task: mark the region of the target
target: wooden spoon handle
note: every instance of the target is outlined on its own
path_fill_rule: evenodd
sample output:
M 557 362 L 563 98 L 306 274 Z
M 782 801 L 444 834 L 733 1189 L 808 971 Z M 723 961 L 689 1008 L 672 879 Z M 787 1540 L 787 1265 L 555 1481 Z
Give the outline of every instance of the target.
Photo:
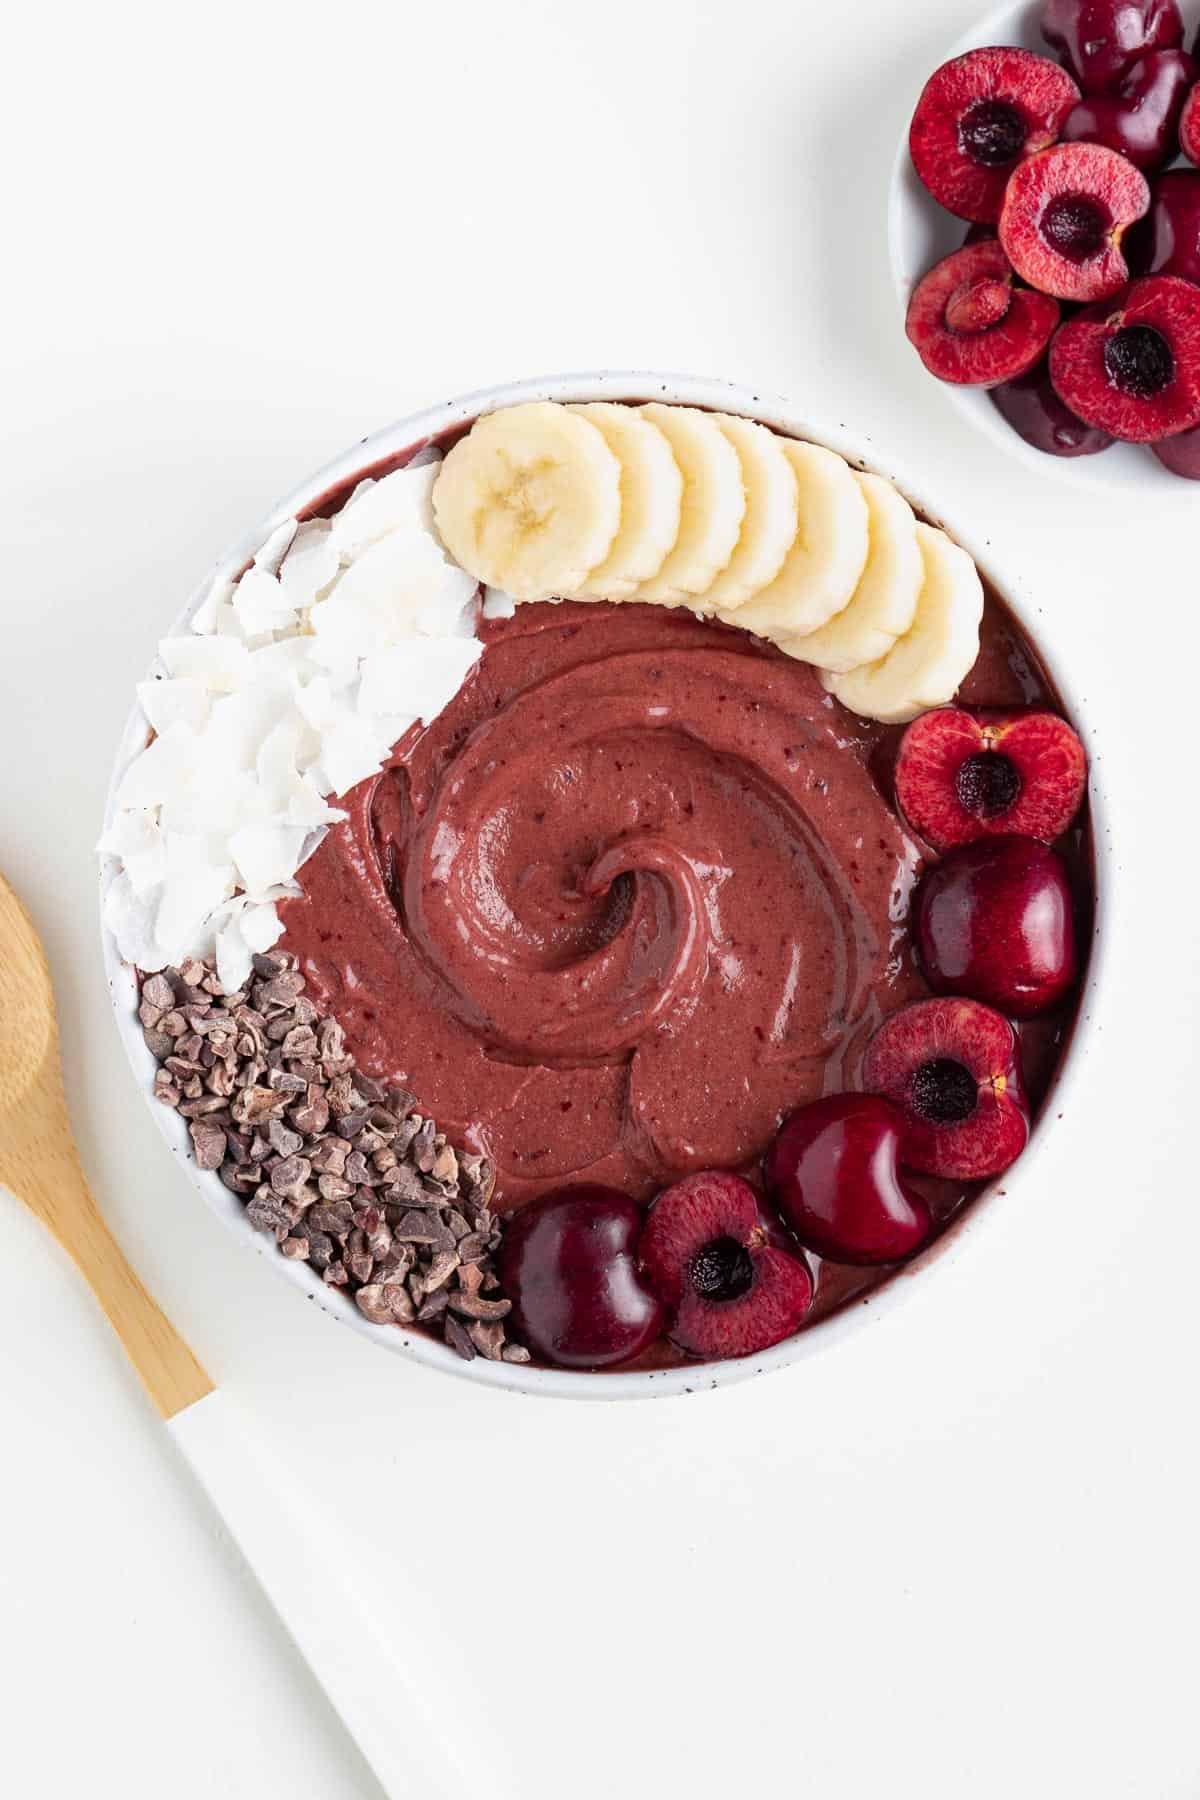
M 167 1420 L 213 1390 L 213 1384 L 198 1360 L 143 1286 L 103 1220 L 74 1154 L 55 1156 L 51 1173 L 26 1169 L 21 1196 L 46 1223 L 76 1263 L 97 1298 L 161 1416 Z
M 214 1385 L 199 1361 L 148 1293 L 97 1213 L 94 1230 L 70 1248 L 160 1414 L 169 1419 L 212 1391 Z

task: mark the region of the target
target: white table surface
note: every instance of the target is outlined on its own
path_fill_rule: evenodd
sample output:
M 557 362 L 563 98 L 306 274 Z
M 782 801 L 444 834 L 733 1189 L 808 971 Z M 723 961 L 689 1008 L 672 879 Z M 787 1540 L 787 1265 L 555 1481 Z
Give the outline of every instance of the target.
M 422 1647 L 430 1685 L 457 1684 L 465 1737 L 497 1800 L 606 1800 L 614 1793 L 972 1796 L 1194 1797 L 1200 1790 L 1195 1711 L 1198 1312 L 1196 703 L 1200 649 L 1196 488 L 1137 518 L 1026 470 L 971 434 L 916 365 L 895 319 L 883 234 L 888 159 L 921 80 L 971 16 L 962 0 L 862 0 L 852 9 L 762 0 L 476 0 L 314 7 L 211 0 L 205 7 L 23 8 L 5 36 L 6 271 L 0 293 L 2 576 L 0 583 L 0 860 L 43 928 L 59 987 L 73 1115 L 93 1182 L 134 1262 L 310 1506 L 328 1552 L 298 1579 L 343 1569 Z M 628 1406 L 571 1406 L 483 1392 L 382 1354 L 310 1306 L 223 1231 L 179 1174 L 128 1077 L 98 962 L 92 857 L 111 747 L 154 640 L 209 561 L 278 494 L 346 443 L 410 409 L 496 378 L 603 365 L 673 367 L 772 387 L 919 457 L 946 509 L 1003 542 L 1071 630 L 1079 685 L 1100 736 L 1118 855 L 1109 982 L 1088 1080 L 985 1244 L 843 1347 L 768 1379 L 701 1397 Z M 32 1800 L 72 1793 L 377 1800 L 377 1789 L 219 1535 L 65 1257 L 1 1195 L 0 1790 Z

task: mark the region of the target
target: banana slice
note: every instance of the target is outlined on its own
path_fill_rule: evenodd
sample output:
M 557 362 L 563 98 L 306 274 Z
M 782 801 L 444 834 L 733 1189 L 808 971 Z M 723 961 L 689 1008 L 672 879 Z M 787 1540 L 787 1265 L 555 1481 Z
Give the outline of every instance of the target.
M 834 673 L 844 673 L 882 658 L 913 623 L 924 574 L 924 563 L 917 539 L 915 518 L 908 503 L 889 482 L 873 474 L 853 472 L 867 505 L 869 536 L 867 563 L 850 603 L 816 632 L 778 640 L 785 653 Z
M 840 702 L 858 715 L 888 723 L 905 723 L 927 709 L 949 702 L 978 655 L 984 592 L 972 558 L 941 531 L 918 522 L 915 530 L 924 565 L 924 577 L 912 626 L 881 659 L 844 674 L 823 673 L 822 683 Z
M 449 554 L 479 582 L 502 589 L 518 600 L 550 599 L 580 589 L 590 571 L 604 562 L 613 546 L 621 521 L 620 464 L 596 426 L 564 406 L 546 402 L 521 404 L 480 418 L 444 458 L 432 494 L 435 523 Z
M 702 596 L 696 611 L 732 613 L 775 580 L 795 540 L 798 523 L 797 479 L 781 441 L 763 426 L 736 416 L 718 414 L 715 421 L 738 454 L 746 507 L 738 542 L 730 560 Z
M 629 599 L 638 584 L 657 574 L 679 535 L 684 481 L 664 433 L 639 410 L 624 404 L 596 402 L 569 405 L 568 410 L 581 416 L 598 429 L 620 464 L 621 517 L 619 530 L 606 559 L 588 575 L 581 591 L 584 597 L 616 601 Z
M 776 579 L 737 611 L 733 622 L 772 640 L 816 630 L 847 605 L 861 577 L 868 553 L 867 504 L 850 468 L 840 456 L 817 445 L 783 439 L 779 442 L 796 475 L 799 500 L 797 533 Z
M 690 606 L 704 593 L 735 552 L 746 505 L 738 454 L 712 415 L 695 409 L 651 402 L 638 410 L 667 437 L 684 482 L 679 532 L 675 543 L 655 576 L 640 585 L 632 598 L 642 602 Z

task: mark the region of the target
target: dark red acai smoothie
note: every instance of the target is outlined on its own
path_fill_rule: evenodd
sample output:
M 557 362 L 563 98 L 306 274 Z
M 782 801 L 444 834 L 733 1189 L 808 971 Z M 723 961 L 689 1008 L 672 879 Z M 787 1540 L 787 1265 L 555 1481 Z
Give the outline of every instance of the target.
M 644 1200 L 680 1173 L 710 1166 L 754 1172 L 783 1112 L 820 1095 L 857 1087 L 864 1047 L 884 1014 L 928 991 L 914 960 L 906 917 L 924 854 L 892 803 L 890 767 L 900 730 L 856 718 L 825 693 L 816 672 L 745 632 L 656 606 L 565 603 L 521 606 L 513 619 L 480 627 L 486 650 L 454 701 L 429 728 L 408 733 L 383 771 L 349 796 L 347 822 L 332 829 L 303 870 L 304 897 L 283 905 L 284 947 L 297 954 L 315 1000 L 335 1012 L 366 1071 L 411 1088 L 447 1135 L 495 1158 L 501 1210 L 569 1180 L 602 1180 Z M 967 705 L 1057 704 L 1035 654 L 995 595 L 987 597 L 980 656 L 959 698 Z M 1031 1101 L 1043 1098 L 1070 1028 L 1075 1002 L 1021 1031 Z M 818 1280 L 813 1320 L 883 1276 L 812 1260 Z M 1065 845 L 1086 910 L 1091 906 L 1091 855 L 1083 822 Z M 963 1186 L 917 1178 L 944 1222 L 967 1195 Z

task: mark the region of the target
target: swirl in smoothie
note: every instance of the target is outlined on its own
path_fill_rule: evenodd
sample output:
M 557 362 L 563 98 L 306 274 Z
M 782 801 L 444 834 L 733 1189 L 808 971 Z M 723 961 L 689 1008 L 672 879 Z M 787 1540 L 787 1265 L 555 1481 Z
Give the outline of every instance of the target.
M 924 991 L 903 930 L 919 853 L 872 776 L 872 730 L 858 734 L 811 669 L 734 630 L 657 606 L 522 606 L 513 620 L 484 628 L 486 651 L 456 699 L 430 727 L 403 738 L 384 771 L 350 795 L 348 822 L 332 830 L 302 873 L 305 896 L 284 907 L 287 947 L 297 952 L 317 998 L 335 1010 L 367 1071 L 411 1087 L 442 1128 L 496 1159 L 501 1206 L 573 1177 L 609 1181 L 642 1198 L 690 1168 L 747 1166 L 760 1155 L 784 1110 L 855 1083 L 862 1048 L 883 1013 Z

